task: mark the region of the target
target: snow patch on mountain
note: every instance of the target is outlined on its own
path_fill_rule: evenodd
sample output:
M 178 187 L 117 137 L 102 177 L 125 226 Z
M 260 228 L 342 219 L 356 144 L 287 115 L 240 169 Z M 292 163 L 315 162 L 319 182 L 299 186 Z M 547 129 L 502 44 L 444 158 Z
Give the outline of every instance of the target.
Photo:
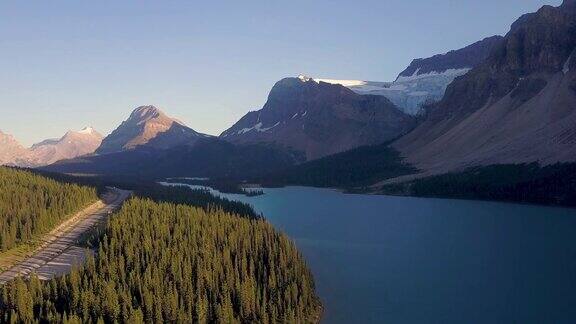
M 83 130 L 78 131 L 78 133 L 83 134 L 91 134 L 95 133 L 95 131 L 93 127 L 89 126 L 82 129 Z
M 333 84 L 340 84 L 346 87 L 359 87 L 357 88 L 366 87 L 370 87 L 369 82 L 365 81 L 355 80 L 344 80 L 324 79 L 312 79 L 318 83 L 321 82 Z
M 573 55 L 574 57 L 574 52 L 576 52 L 576 49 L 575 49 L 568 58 L 564 64 L 563 69 L 563 74 L 567 74 L 570 70 L 570 66 Z
M 322 82 L 341 85 L 361 95 L 379 95 L 387 98 L 405 113 L 412 115 L 417 115 L 422 111 L 422 107 L 426 104 L 436 102 L 442 99 L 448 85 L 457 77 L 465 74 L 471 69 L 467 68 L 449 69 L 442 72 L 435 71 L 428 73 L 419 74 L 420 69 L 416 70 L 412 76 L 400 76 L 393 82 L 379 82 L 371 81 L 310 78 L 300 74 L 299 79 L 305 82 L 312 80 L 318 83 Z
M 272 126 L 270 127 L 261 127 L 263 126 L 262 122 L 259 122 L 253 126 L 249 128 L 244 128 L 238 131 L 237 133 L 238 135 L 246 133 L 251 131 L 254 130 L 258 132 L 264 132 L 268 131 L 272 129 L 280 124 L 280 122 L 278 122 Z
M 432 78 L 436 78 L 440 77 L 453 79 L 459 76 L 466 74 L 471 68 L 461 68 L 459 69 L 448 69 L 444 71 L 440 72 L 436 71 L 431 72 L 422 74 L 419 74 L 420 69 L 417 69 L 412 76 L 398 76 L 395 82 L 401 83 L 410 82 L 418 80 Z

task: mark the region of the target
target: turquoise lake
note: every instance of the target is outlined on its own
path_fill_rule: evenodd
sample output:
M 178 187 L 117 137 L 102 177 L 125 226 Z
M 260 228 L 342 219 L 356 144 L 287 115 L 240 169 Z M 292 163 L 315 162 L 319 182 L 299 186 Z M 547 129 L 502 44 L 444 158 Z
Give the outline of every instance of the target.
M 325 307 L 324 323 L 576 323 L 576 210 L 493 202 L 343 194 L 334 190 L 300 187 L 264 189 L 265 195 L 254 197 L 226 194 L 222 196 L 249 203 L 279 229 L 285 232 L 294 240 L 306 259 L 315 277 L 317 291 Z

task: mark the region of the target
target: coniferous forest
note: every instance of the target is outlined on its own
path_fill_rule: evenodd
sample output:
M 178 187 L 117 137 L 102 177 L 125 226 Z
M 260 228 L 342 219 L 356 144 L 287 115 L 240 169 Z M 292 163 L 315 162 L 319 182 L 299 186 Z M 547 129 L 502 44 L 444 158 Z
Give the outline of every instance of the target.
M 0 321 L 45 322 L 125 322 L 265 323 L 284 322 L 297 323 L 318 322 L 320 312 L 320 304 L 315 294 L 313 278 L 304 261 L 291 240 L 277 231 L 265 220 L 248 215 L 231 214 L 214 204 L 201 208 L 171 203 L 158 203 L 148 199 L 135 198 L 125 203 L 121 211 L 112 216 L 99 240 L 99 247 L 95 258 L 89 258 L 88 263 L 63 277 L 42 283 L 35 277 L 25 281 L 18 279 L 2 287 L 0 299 Z
M 311 161 L 252 180 L 256 183 L 260 183 L 269 186 L 298 185 L 320 187 L 333 187 L 358 190 L 383 180 L 419 172 L 413 167 L 403 162 L 399 152 L 389 146 L 389 142 L 377 145 L 365 146 Z
M 382 193 L 408 195 L 424 197 L 432 197 L 510 201 L 525 203 L 533 203 L 547 205 L 576 206 L 576 163 L 560 163 L 544 166 L 537 163 L 529 164 L 519 164 L 497 165 L 470 168 L 464 171 L 426 177 L 403 183 L 386 185 L 382 189 Z
M 237 201 L 232 201 L 228 199 L 212 195 L 208 190 L 198 189 L 193 189 L 183 186 L 172 186 L 168 187 L 156 184 L 154 185 L 143 185 L 135 186 L 134 189 L 137 195 L 144 198 L 148 198 L 158 202 L 169 202 L 177 204 L 183 204 L 206 209 L 215 208 L 221 209 L 229 213 L 239 215 L 243 217 L 254 219 L 262 218 L 262 215 L 256 213 L 252 207 L 248 204 Z
M 4 167 L 0 167 L 0 252 L 8 250 L 37 236 L 48 232 L 71 215 L 97 199 L 96 189 L 74 184 L 58 182 L 48 178 L 37 175 L 31 172 Z

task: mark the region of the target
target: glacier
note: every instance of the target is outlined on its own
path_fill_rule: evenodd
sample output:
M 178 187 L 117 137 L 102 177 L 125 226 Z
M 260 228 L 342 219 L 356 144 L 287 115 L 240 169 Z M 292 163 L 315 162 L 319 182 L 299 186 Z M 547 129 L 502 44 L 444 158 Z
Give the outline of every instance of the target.
M 410 115 L 419 115 L 423 110 L 423 106 L 427 104 L 437 102 L 442 99 L 447 87 L 454 79 L 467 73 L 471 68 L 461 68 L 459 69 L 449 69 L 444 71 L 419 74 L 419 69 L 415 71 L 413 75 L 409 76 L 398 76 L 396 80 L 392 82 L 384 82 L 353 80 L 346 80 L 315 78 L 314 79 L 300 74 L 299 79 L 305 82 L 312 80 L 316 82 L 323 82 L 333 84 L 339 84 L 361 95 L 378 95 L 386 97 L 401 110 Z

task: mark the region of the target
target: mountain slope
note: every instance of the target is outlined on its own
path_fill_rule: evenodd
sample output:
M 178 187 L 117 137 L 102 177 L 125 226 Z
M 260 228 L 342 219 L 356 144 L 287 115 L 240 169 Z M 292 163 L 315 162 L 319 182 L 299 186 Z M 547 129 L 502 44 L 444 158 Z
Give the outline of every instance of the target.
M 104 154 L 134 149 L 137 147 L 142 146 L 164 149 L 184 144 L 191 145 L 197 140 L 208 135 L 201 134 L 186 126 L 182 123 L 166 115 L 159 109 L 153 106 L 142 106 L 135 109 L 128 118 L 122 124 L 103 140 L 102 144 L 96 151 L 97 154 Z
M 248 113 L 234 125 L 219 136 L 233 143 L 275 143 L 297 151 L 303 152 L 308 160 L 315 159 L 363 145 L 376 144 L 389 140 L 407 132 L 415 125 L 415 119 L 403 113 L 385 98 L 380 96 L 359 95 L 344 86 L 326 83 L 303 77 L 297 78 L 286 78 L 276 83 L 270 92 L 267 102 L 261 110 Z
M 428 173 L 442 173 L 472 166 L 498 164 L 539 162 L 544 165 L 560 162 L 576 161 L 576 60 L 572 60 L 576 45 L 576 1 L 570 0 L 557 7 L 545 6 L 535 13 L 525 15 L 515 22 L 503 41 L 494 49 L 487 60 L 464 76 L 457 79 L 449 86 L 443 100 L 431 107 L 424 122 L 413 131 L 393 144 L 409 162 Z

